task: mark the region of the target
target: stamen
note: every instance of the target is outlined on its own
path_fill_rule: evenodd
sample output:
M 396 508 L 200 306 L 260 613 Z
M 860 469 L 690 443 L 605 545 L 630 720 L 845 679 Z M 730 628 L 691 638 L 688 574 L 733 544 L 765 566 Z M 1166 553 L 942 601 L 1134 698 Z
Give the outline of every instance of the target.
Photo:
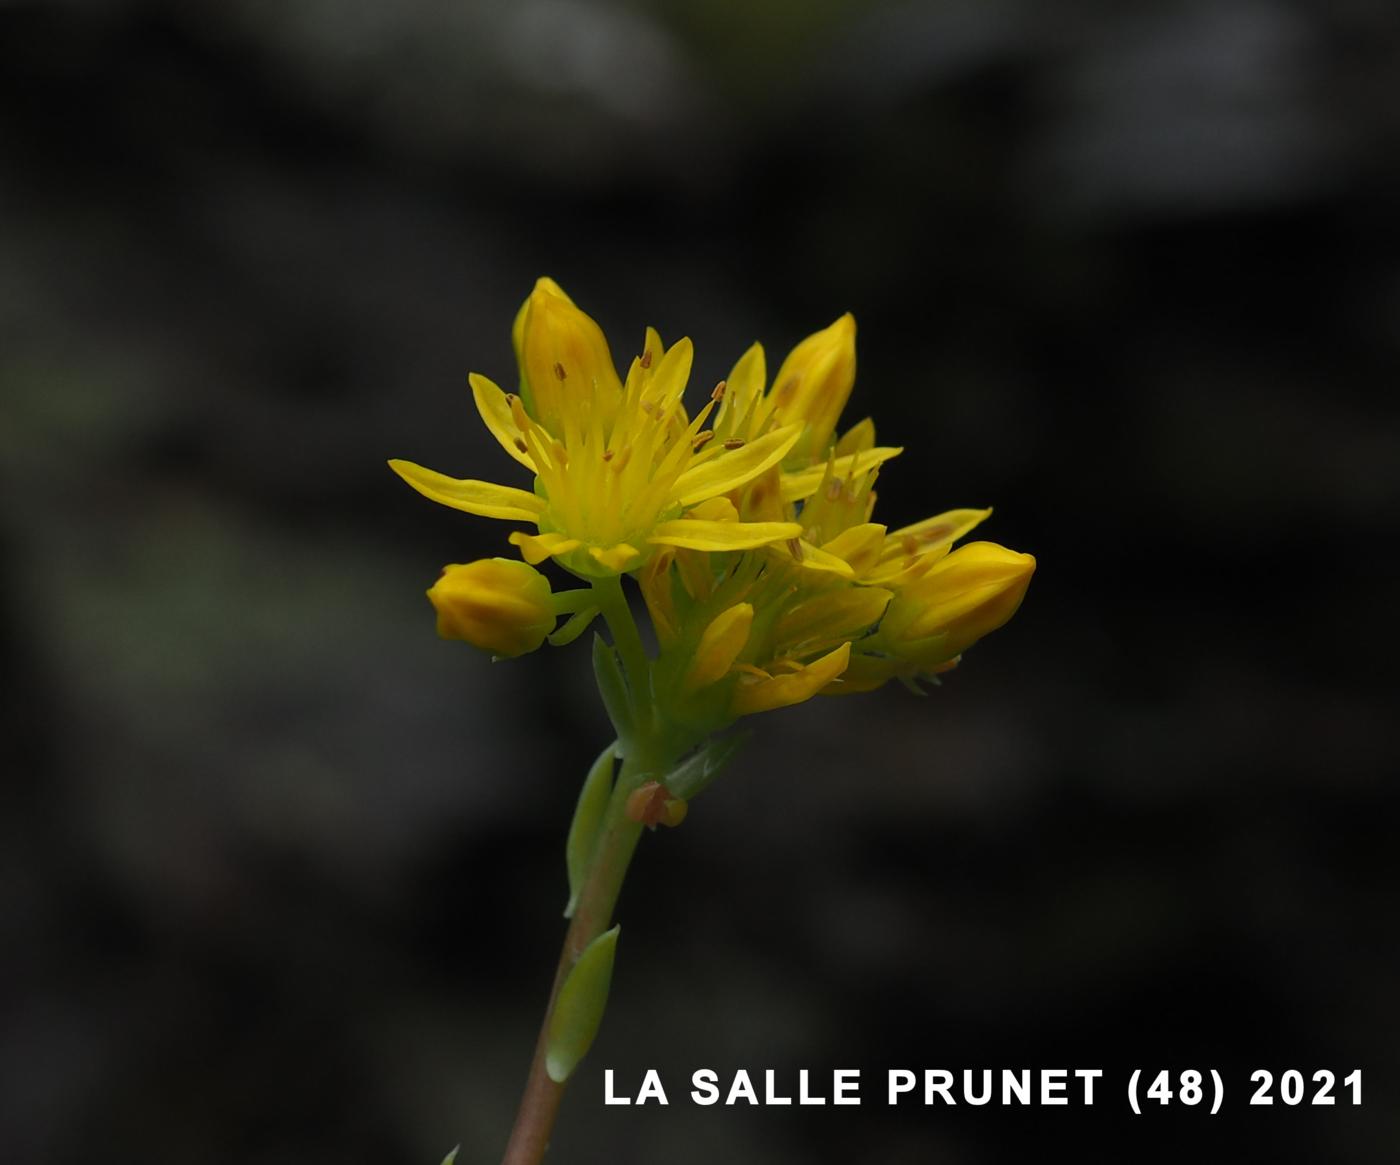
M 720 380 L 712 391 L 711 395 L 711 399 L 716 402 L 720 401 L 724 398 L 727 388 L 727 380 Z
M 795 559 L 800 562 L 804 560 L 804 556 L 801 545 L 800 539 L 796 538 L 787 539 L 786 545 Z
M 652 362 L 652 351 L 648 348 L 642 354 L 639 361 L 640 367 L 644 369 L 649 369 Z
M 506 393 L 504 398 L 508 408 L 513 408 L 515 401 L 518 399 L 515 393 Z
M 518 436 L 514 438 L 514 445 L 520 452 L 528 454 L 528 445 L 522 437 Z
M 918 553 L 918 541 L 911 535 L 905 535 L 901 541 L 902 548 L 907 556 L 913 557 Z
M 743 447 L 747 442 L 742 438 L 735 437 L 724 440 L 723 444 L 723 448 L 727 450 L 735 450 Z
M 623 471 L 630 460 L 632 449 L 632 445 L 627 445 L 621 451 L 621 455 L 616 457 L 611 463 L 611 467 L 614 472 L 620 473 Z
M 834 478 L 828 482 L 826 490 L 826 496 L 828 500 L 834 503 L 840 500 L 842 492 L 843 484 L 842 479 Z
M 561 362 L 556 361 L 553 367 L 553 371 L 558 380 L 562 381 L 566 380 L 566 372 Z
M 615 450 L 609 449 L 603 453 L 603 462 L 610 462 L 615 455 Z
M 703 430 L 696 435 L 692 442 L 693 450 L 697 452 L 705 446 L 715 435 L 713 430 Z

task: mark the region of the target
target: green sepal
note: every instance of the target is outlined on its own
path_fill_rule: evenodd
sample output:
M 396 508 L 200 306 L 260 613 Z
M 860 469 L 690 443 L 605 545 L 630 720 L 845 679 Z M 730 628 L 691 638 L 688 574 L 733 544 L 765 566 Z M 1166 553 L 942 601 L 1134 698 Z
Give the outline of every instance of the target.
M 706 788 L 719 774 L 749 737 L 749 732 L 738 732 L 722 738 L 712 739 L 697 749 L 666 777 L 663 784 L 674 797 L 688 801 Z
M 607 643 L 599 634 L 595 633 L 593 644 L 593 662 L 596 681 L 606 711 L 617 733 L 621 752 L 626 753 L 626 745 L 632 736 L 633 720 L 627 684 L 616 649 Z
M 572 614 L 563 625 L 548 635 L 548 642 L 555 647 L 565 646 L 577 639 L 588 627 L 599 613 L 598 606 L 592 606 Z
M 616 744 L 612 743 L 601 753 L 589 771 L 581 790 L 566 842 L 566 863 L 570 896 L 564 912 L 564 918 L 571 918 L 575 910 L 588 863 L 595 849 L 599 833 L 612 790 Z
M 441 1165 L 455 1165 L 455 1160 L 460 1149 L 460 1145 L 449 1152 L 444 1158 Z
M 563 1085 L 589 1050 L 599 1029 L 607 1001 L 620 926 L 615 926 L 593 940 L 580 956 L 560 989 L 550 1018 L 546 1046 L 546 1070 L 551 1080 Z

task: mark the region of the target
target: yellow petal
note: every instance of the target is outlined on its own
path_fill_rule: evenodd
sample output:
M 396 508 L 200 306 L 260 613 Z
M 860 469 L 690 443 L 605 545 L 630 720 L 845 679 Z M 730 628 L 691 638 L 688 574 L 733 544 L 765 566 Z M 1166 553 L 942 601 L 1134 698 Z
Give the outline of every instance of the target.
M 804 568 L 815 571 L 835 574 L 845 578 L 853 578 L 854 572 L 850 564 L 843 559 L 803 540 L 799 544 L 799 552 L 792 557 Z
M 687 384 L 693 361 L 693 344 L 689 338 L 682 338 L 669 348 L 654 365 L 652 381 L 647 394 L 649 398 L 659 400 L 664 404 L 678 401 Z
M 775 377 L 766 402 L 766 414 L 777 413 L 782 421 L 802 421 L 807 428 L 795 451 L 799 462 L 826 455 L 838 418 L 852 391 L 856 369 L 855 346 L 856 325 L 853 317 L 848 312 L 831 325 L 801 341 L 786 358 Z
M 876 523 L 865 523 L 849 528 L 822 545 L 822 549 L 848 562 L 856 573 L 862 573 L 879 561 L 881 551 L 885 543 L 886 526 Z
M 717 682 L 727 674 L 747 642 L 754 615 L 754 607 L 748 603 L 738 603 L 721 612 L 705 629 L 700 638 L 693 661 L 682 684 L 690 692 Z
M 835 452 L 837 457 L 870 450 L 875 444 L 875 427 L 872 419 L 867 417 L 846 431 L 836 443 Z
M 510 520 L 536 521 L 546 508 L 544 500 L 526 491 L 493 483 L 467 479 L 455 479 L 407 461 L 395 459 L 387 464 L 413 488 L 430 499 L 453 508 L 482 516 Z
M 845 643 L 795 673 L 770 676 L 766 678 L 743 678 L 735 689 L 732 709 L 736 715 L 742 716 L 796 704 L 807 700 L 843 673 L 849 663 L 851 644 Z
M 902 447 L 876 447 L 864 451 L 835 458 L 831 465 L 832 472 L 835 477 L 847 479 L 865 472 L 903 452 Z M 782 476 L 782 497 L 785 502 L 802 500 L 813 495 L 819 488 L 827 471 L 827 462 L 823 462 L 795 472 L 785 472 Z
M 735 450 L 723 452 L 681 474 L 675 483 L 676 499 L 683 505 L 690 505 L 737 488 L 779 462 L 802 434 L 802 425 L 795 424 L 781 428 Z
M 486 377 L 476 373 L 470 373 L 469 380 L 475 402 L 482 419 L 488 429 L 509 455 L 532 472 L 537 472 L 535 464 L 529 454 L 517 444 L 523 437 L 512 416 L 506 395 L 496 384 Z
M 524 560 L 531 565 L 535 565 L 552 556 L 560 556 L 574 550 L 581 544 L 579 540 L 557 532 L 550 532 L 533 535 L 517 531 L 508 536 L 510 543 L 518 547 Z
M 534 417 L 556 436 L 562 436 L 570 424 L 576 424 L 593 409 L 601 409 L 608 417 L 618 404 L 622 390 L 606 340 L 598 324 L 578 308 L 551 283 L 542 279 L 530 296 L 521 329 L 521 346 L 524 374 L 532 399 Z
M 589 547 L 589 554 L 593 559 L 610 571 L 621 572 L 635 559 L 640 557 L 640 551 L 626 543 L 619 543 L 610 547 Z
M 859 586 L 826 591 L 784 612 L 774 627 L 774 640 L 789 651 L 809 642 L 823 640 L 853 639 L 879 621 L 893 593 L 881 588 Z
M 711 521 L 682 518 L 660 523 L 647 540 L 652 544 L 673 546 L 696 550 L 716 552 L 748 549 L 796 537 L 801 534 L 801 526 L 794 522 L 759 522 Z
M 726 381 L 726 389 L 719 423 L 731 414 L 741 421 L 749 415 L 754 403 L 762 395 L 766 381 L 766 370 L 764 350 L 760 344 L 754 343 L 735 364 Z
M 526 373 L 523 342 L 525 323 L 532 297 L 527 297 L 516 314 L 512 328 L 512 342 L 520 375 L 520 391 L 528 411 L 535 415 L 534 401 Z M 534 291 L 545 291 L 572 304 L 571 299 L 555 281 L 548 277 L 540 277 L 536 282 Z
M 739 520 L 739 514 L 732 501 L 727 496 L 717 496 L 700 503 L 688 511 L 688 518 L 710 521 L 726 521 L 731 522 Z
M 902 555 L 911 556 L 950 545 L 963 537 L 993 513 L 991 508 L 981 509 L 956 509 L 931 517 L 889 533 L 881 557 L 882 562 L 889 561 Z

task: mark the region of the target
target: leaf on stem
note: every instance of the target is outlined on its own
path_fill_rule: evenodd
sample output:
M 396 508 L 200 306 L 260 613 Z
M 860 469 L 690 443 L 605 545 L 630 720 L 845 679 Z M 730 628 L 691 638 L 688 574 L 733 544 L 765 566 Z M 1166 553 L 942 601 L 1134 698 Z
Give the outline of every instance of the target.
M 559 1084 L 564 1083 L 587 1053 L 597 1033 L 606 1006 L 620 927 L 615 926 L 596 938 L 582 953 L 559 991 L 549 1022 L 546 1049 L 546 1069 L 550 1079 Z
M 564 918 L 571 918 L 575 910 L 589 861 L 596 848 L 597 839 L 612 790 L 616 744 L 612 743 L 601 753 L 589 771 L 581 790 L 566 842 L 566 863 L 570 895 L 564 914 Z

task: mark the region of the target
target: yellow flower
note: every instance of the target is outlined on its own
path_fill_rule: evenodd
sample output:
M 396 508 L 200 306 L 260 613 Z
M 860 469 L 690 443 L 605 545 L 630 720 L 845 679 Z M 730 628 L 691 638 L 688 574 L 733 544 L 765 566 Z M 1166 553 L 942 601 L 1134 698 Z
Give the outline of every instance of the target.
M 455 479 L 406 461 L 390 461 L 391 467 L 419 492 L 440 503 L 477 515 L 535 524 L 538 534 L 514 533 L 510 538 L 530 564 L 552 556 L 581 577 L 605 578 L 642 567 L 659 547 L 674 546 L 709 551 L 743 550 L 798 536 L 796 521 L 741 521 L 731 505 L 720 517 L 692 515 L 696 506 L 737 490 L 783 461 L 804 433 L 802 421 L 769 426 L 760 435 L 719 437 L 704 425 L 717 403 L 713 399 L 691 420 L 680 401 L 690 373 L 693 347 L 686 338 L 667 348 L 650 328 L 642 354 L 633 360 L 624 383 L 617 375 L 603 332 L 550 280 L 541 278 L 519 314 L 513 331 L 521 373 L 521 395 L 507 394 L 487 378 L 474 373 L 469 379 L 481 418 L 509 455 L 535 475 L 533 492 L 485 481 Z
M 536 650 L 553 629 L 556 618 L 549 581 L 531 566 L 516 560 L 492 558 L 465 564 L 450 564 L 427 594 L 437 612 L 437 631 L 443 638 L 464 640 L 499 657 L 514 657 Z

